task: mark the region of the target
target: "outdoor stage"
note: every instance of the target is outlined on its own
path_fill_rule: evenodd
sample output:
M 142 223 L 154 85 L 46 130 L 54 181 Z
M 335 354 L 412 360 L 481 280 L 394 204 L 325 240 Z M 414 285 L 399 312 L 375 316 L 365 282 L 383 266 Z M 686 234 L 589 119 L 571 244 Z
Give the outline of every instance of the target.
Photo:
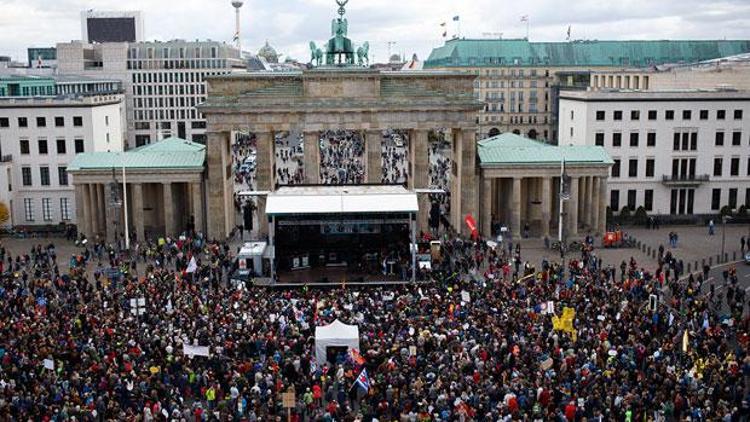
M 398 185 L 362 185 L 326 186 L 312 185 L 282 187 L 268 194 L 265 212 L 269 219 L 269 246 L 272 251 L 273 261 L 271 278 L 277 283 L 318 284 L 364 283 L 369 284 L 415 280 L 416 255 L 411 245 L 415 243 L 418 206 L 416 193 Z

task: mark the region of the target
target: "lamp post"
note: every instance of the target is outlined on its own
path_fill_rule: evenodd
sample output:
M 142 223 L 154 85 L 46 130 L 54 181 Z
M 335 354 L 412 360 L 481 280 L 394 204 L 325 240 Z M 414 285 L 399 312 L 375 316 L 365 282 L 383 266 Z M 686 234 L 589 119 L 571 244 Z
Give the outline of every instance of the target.
M 725 215 L 723 216 L 722 217 L 722 239 L 720 263 L 723 259 L 724 261 L 725 251 L 725 243 L 726 227 L 726 223 L 731 217 Z
M 127 188 L 126 180 L 125 161 L 125 152 L 121 153 L 122 177 L 123 199 L 124 226 L 125 242 L 125 246 L 126 250 L 130 250 L 129 228 L 128 211 Z

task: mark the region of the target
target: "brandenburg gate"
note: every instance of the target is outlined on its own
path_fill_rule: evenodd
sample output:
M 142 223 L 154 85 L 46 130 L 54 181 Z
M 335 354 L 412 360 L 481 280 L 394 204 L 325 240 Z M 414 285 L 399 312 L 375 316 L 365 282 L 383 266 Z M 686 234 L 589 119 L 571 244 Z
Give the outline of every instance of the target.
M 350 66 L 340 67 L 331 66 L 290 73 L 250 73 L 208 78 L 208 100 L 200 108 L 207 120 L 208 129 L 207 152 L 208 176 L 208 235 L 212 238 L 225 238 L 234 227 L 233 178 L 230 142 L 232 131 L 245 130 L 255 133 L 257 142 L 257 191 L 275 191 L 275 133 L 293 131 L 304 133 L 304 179 L 306 184 L 318 184 L 320 175 L 319 139 L 322 131 L 343 129 L 362 132 L 365 142 L 364 163 L 367 183 L 381 184 L 382 167 L 381 158 L 383 131 L 387 129 L 407 130 L 409 134 L 410 189 L 428 189 L 428 135 L 431 130 L 446 130 L 452 143 L 451 224 L 456 228 L 463 227 L 462 219 L 465 214 L 476 215 L 478 206 L 476 153 L 477 113 L 484 105 L 472 97 L 475 75 L 443 72 L 427 72 L 381 71 Z M 426 231 L 429 206 L 427 195 L 420 195 L 418 226 Z M 261 234 L 267 231 L 267 220 L 264 215 L 265 199 L 260 195 L 258 203 Z

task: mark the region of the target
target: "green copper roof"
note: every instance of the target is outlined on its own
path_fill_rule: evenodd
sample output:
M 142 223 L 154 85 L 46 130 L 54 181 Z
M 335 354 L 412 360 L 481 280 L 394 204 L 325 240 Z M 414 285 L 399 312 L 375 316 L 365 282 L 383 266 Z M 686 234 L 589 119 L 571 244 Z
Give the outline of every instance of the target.
M 124 152 L 95 152 L 78 154 L 68 167 L 68 171 L 89 170 L 102 170 L 116 168 L 120 169 L 123 165 L 128 169 L 202 169 L 205 161 L 206 147 L 200 144 L 178 138 L 172 137 L 159 142 Z
M 670 41 L 584 41 L 562 42 L 530 42 L 524 39 L 455 39 L 446 42 L 445 45 L 434 49 L 424 64 L 424 68 L 447 67 L 489 67 L 522 65 L 523 66 L 606 66 L 645 67 L 670 63 L 695 62 L 750 52 L 750 41 L 744 40 Z
M 486 167 L 510 165 L 559 165 L 564 158 L 566 163 L 573 164 L 608 165 L 614 163 L 603 147 L 595 146 L 557 146 L 548 144 L 511 133 L 504 133 L 478 142 L 478 154 L 482 168 Z

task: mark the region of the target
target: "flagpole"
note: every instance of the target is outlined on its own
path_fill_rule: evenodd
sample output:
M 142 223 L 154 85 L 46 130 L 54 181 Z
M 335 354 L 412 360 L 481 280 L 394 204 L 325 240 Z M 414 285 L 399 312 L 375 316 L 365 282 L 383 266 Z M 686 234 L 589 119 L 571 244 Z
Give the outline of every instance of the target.
M 558 234 L 558 240 L 562 248 L 563 234 L 563 211 L 564 201 L 563 197 L 564 187 L 564 175 L 565 161 L 563 156 L 561 163 L 560 183 L 559 196 L 559 211 Z
M 124 155 L 124 151 L 121 156 L 122 158 L 122 174 L 123 180 L 122 184 L 123 188 L 123 200 L 124 222 L 125 246 L 126 250 L 130 249 L 129 227 L 128 214 L 127 187 L 126 180 L 126 176 Z

